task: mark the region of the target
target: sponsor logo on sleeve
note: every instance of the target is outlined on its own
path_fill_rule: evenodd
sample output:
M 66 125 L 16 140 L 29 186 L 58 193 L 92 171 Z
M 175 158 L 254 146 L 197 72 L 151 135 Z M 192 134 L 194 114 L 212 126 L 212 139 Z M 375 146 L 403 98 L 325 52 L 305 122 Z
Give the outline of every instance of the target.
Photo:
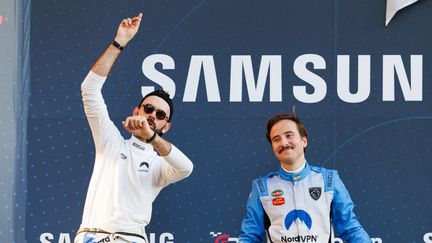
M 333 181 L 333 172 L 331 171 L 329 171 L 327 181 L 327 187 L 330 188 L 332 187 Z
M 260 180 L 262 179 L 258 180 L 258 186 L 260 190 L 261 193 L 264 193 L 265 191 L 265 190 L 262 180 Z

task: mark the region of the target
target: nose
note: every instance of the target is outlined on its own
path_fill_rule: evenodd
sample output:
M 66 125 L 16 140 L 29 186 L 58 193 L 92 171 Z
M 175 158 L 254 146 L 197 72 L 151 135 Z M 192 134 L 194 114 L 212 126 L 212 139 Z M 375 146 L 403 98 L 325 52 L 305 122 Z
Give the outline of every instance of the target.
M 284 138 L 281 139 L 281 143 L 283 146 L 287 146 L 288 144 L 288 139 Z

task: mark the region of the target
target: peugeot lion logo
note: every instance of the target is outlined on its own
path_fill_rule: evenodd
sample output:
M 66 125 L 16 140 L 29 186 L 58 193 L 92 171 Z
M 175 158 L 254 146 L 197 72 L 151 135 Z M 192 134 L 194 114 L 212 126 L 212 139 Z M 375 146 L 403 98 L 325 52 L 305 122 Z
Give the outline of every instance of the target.
M 141 162 L 139 167 L 139 171 L 146 172 L 150 171 L 149 170 L 149 163 L 147 162 Z
M 293 211 L 289 212 L 285 219 L 285 226 L 288 231 L 289 229 L 294 222 L 298 219 L 302 222 L 310 229 L 311 229 L 312 225 L 312 220 L 310 216 L 306 211 L 302 210 L 291 210 Z
M 321 194 L 321 187 L 312 187 L 310 188 L 309 189 L 309 193 L 311 197 L 315 200 L 318 200 L 320 198 Z

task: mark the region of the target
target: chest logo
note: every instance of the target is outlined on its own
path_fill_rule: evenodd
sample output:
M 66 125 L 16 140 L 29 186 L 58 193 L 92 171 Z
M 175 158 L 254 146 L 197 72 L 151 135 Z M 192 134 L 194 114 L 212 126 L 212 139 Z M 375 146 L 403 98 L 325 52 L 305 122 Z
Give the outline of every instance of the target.
M 278 190 L 275 190 L 270 194 L 274 197 L 279 197 L 283 195 L 285 193 L 280 189 L 276 189 Z
M 306 211 L 302 210 L 293 210 L 289 212 L 285 218 L 285 227 L 288 231 L 289 229 L 293 223 L 298 223 L 299 221 L 304 224 L 309 228 L 307 229 L 311 229 L 312 225 L 312 219 L 311 217 Z
M 282 197 L 276 197 L 278 198 L 274 198 L 272 201 L 273 205 L 276 206 L 277 206 L 285 204 L 285 199 Z
M 309 193 L 311 197 L 315 200 L 318 200 L 320 198 L 321 194 L 321 187 L 312 187 L 310 188 L 309 189 Z
M 150 166 L 148 162 L 141 162 L 138 171 L 147 172 L 149 171 L 149 166 Z

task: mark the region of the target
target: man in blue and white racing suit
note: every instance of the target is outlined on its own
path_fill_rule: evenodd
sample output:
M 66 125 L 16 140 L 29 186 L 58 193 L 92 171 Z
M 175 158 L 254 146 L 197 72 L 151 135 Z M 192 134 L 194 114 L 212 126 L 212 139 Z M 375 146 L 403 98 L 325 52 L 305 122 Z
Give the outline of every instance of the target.
M 332 233 L 333 228 L 344 241 L 353 242 L 371 242 L 370 238 L 357 219 L 353 211 L 353 203 L 347 190 L 336 171 L 309 165 L 305 158 L 305 152 L 308 142 L 306 129 L 295 113 L 294 108 L 292 114 L 283 113 L 271 117 L 267 124 L 267 139 L 271 143 L 274 154 L 280 162 L 279 170 L 258 179 L 254 180 L 251 193 L 247 202 L 247 212 L 241 226 L 239 241 L 243 243 L 256 242 L 261 242 L 266 238 L 268 243 L 279 242 L 331 242 L 333 237 Z

